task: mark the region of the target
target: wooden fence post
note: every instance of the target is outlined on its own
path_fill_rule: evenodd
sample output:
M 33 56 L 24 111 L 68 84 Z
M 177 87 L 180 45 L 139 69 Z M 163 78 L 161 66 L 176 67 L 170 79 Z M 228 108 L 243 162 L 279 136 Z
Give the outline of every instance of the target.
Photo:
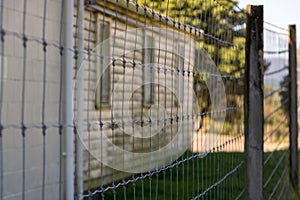
M 289 159 L 290 157 L 290 179 L 291 183 L 294 188 L 298 187 L 298 168 L 299 170 L 298 161 L 298 130 L 297 107 L 297 58 L 296 35 L 296 26 L 294 25 L 289 25 L 289 118 L 290 144 L 289 148 L 290 152 Z
M 264 69 L 263 60 L 263 6 L 259 5 L 260 6 L 247 5 L 246 46 L 246 53 L 245 100 L 244 106 L 245 114 L 245 145 L 246 191 L 246 199 L 253 200 L 263 200 L 263 135 L 264 131 L 263 126 L 264 122 L 263 89 L 263 67 Z

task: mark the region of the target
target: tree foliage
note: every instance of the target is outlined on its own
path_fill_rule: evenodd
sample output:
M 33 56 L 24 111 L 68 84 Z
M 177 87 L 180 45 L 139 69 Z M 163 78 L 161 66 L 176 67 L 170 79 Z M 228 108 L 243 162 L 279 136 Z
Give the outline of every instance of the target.
M 245 34 L 244 28 L 245 20 L 245 15 L 244 11 L 237 8 L 238 0 L 192 0 L 194 1 L 186 0 L 138 0 L 138 3 L 142 4 L 164 15 L 172 18 L 181 23 L 187 24 L 202 30 L 205 35 L 200 41 L 200 38 L 196 47 L 206 50 L 218 66 L 219 70 L 222 74 L 242 75 L 245 64 L 244 54 Z
M 237 8 L 238 0 L 178 0 L 138 0 L 138 3 L 148 7 L 183 24 L 187 24 L 200 29 L 203 35 L 197 39 L 196 48 L 196 52 L 205 50 L 217 66 L 219 71 L 223 75 L 228 75 L 238 77 L 244 75 L 245 61 L 245 11 Z M 237 107 L 242 105 L 243 79 L 233 79 L 223 78 L 227 96 L 227 107 Z M 199 98 L 201 112 L 207 112 L 210 108 L 210 100 L 209 93 L 202 76 L 194 76 L 194 83 L 195 87 L 201 85 L 201 90 Z M 242 115 L 241 111 L 233 111 L 235 112 L 228 113 L 226 118 L 227 122 L 232 124 L 237 122 L 242 123 Z M 197 65 L 201 65 L 199 61 L 194 64 Z M 229 132 L 233 130 L 228 130 Z

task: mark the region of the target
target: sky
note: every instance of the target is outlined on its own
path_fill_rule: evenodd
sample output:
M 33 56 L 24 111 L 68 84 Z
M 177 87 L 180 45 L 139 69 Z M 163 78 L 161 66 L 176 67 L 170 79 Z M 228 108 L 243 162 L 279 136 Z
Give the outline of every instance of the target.
M 287 29 L 288 24 L 296 24 L 297 30 L 298 35 L 300 36 L 300 0 L 239 0 L 239 7 L 243 8 L 247 8 L 246 7 L 247 4 L 258 5 L 264 5 L 264 21 L 271 22 L 269 23 L 275 24 L 283 28 Z
M 264 21 L 274 24 L 287 30 L 289 24 L 296 24 L 298 39 L 298 43 L 300 36 L 300 0 L 239 0 L 239 8 L 246 8 L 247 4 L 258 5 L 264 5 Z M 276 54 L 275 58 L 271 55 L 268 60 L 271 62 L 270 71 L 277 70 L 283 66 L 287 65 L 287 54 L 282 54 L 280 59 Z M 270 37 L 264 38 L 264 46 L 265 50 L 280 50 L 288 48 L 286 47 L 278 47 L 279 44 L 275 42 L 275 43 L 271 41 L 271 37 L 274 37 L 274 39 L 278 40 L 278 38 L 267 34 L 265 31 L 264 35 Z M 280 88 L 280 82 L 285 75 L 286 71 L 270 78 L 265 77 L 265 83 L 273 86 L 271 87 Z M 280 29 L 275 28 L 266 24 L 264 24 L 265 27 L 278 32 L 287 32 Z

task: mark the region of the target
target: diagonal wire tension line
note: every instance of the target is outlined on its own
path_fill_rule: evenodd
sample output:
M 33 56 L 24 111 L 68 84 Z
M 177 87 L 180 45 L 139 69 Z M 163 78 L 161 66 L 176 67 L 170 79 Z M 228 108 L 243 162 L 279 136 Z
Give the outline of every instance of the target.
M 280 105 L 273 110 L 269 114 L 264 117 L 265 122 L 266 121 L 271 117 L 277 112 L 284 106 L 288 103 L 288 99 L 285 99 Z
M 288 86 L 288 82 L 286 82 L 286 83 L 282 85 L 283 86 L 275 90 L 273 90 L 269 92 L 264 95 L 264 99 L 265 99 L 272 96 L 273 95 L 277 93 L 287 89 L 286 87 Z

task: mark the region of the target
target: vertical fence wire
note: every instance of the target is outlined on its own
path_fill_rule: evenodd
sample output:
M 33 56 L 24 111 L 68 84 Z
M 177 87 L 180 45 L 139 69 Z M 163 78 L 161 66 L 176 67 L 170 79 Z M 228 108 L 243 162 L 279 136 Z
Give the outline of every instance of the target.
M 4 32 L 2 30 L 1 33 L 1 60 L 1 79 L 0 98 L 0 140 L 0 197 L 2 200 L 4 196 L 3 191 L 3 183 L 4 183 L 3 179 L 4 175 L 3 164 L 3 120 L 2 114 L 3 116 L 3 110 L 4 104 L 3 106 L 4 82 L 4 67 L 3 68 L 2 66 L 4 66 Z M 4 11 L 3 0 L 1 3 L 0 18 L 1 16 L 0 25 L 2 28 L 3 24 L 4 18 L 3 20 Z

